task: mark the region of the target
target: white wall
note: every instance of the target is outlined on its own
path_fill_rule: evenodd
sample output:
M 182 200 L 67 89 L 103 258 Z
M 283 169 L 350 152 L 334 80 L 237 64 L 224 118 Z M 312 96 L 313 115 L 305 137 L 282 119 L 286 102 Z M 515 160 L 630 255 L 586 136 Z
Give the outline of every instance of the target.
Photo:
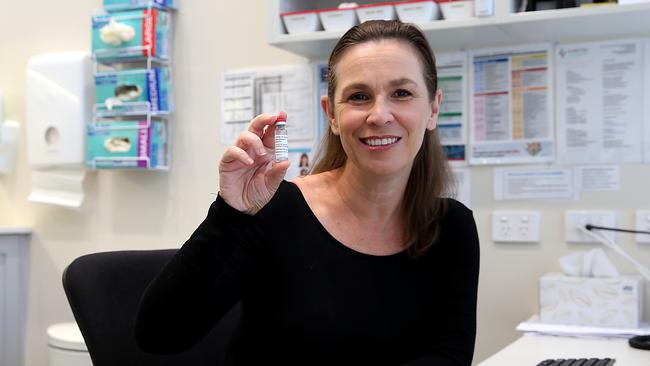
M 73 320 L 59 280 L 64 268 L 75 257 L 95 251 L 179 247 L 202 220 L 217 188 L 217 161 L 224 147 L 219 144 L 218 132 L 220 71 L 233 68 L 301 62 L 305 59 L 266 45 L 266 1 L 237 1 L 183 0 L 177 18 L 175 35 L 174 72 L 176 111 L 174 121 L 172 172 L 101 171 L 90 175 L 85 184 L 87 194 L 84 206 L 79 212 L 27 203 L 31 175 L 27 162 L 25 144 L 20 146 L 17 168 L 12 174 L 0 177 L 0 226 L 27 226 L 35 229 L 30 248 L 26 366 L 46 365 L 46 327 L 53 323 Z M 632 211 L 638 208 L 650 208 L 650 196 L 645 191 L 650 181 L 650 166 L 635 165 L 622 168 L 622 192 L 585 194 L 582 200 L 575 202 L 534 203 L 530 202 L 496 203 L 492 200 L 492 168 L 473 168 L 472 200 L 482 242 L 482 257 L 479 302 L 479 323 L 476 360 L 481 360 L 516 338 L 515 325 L 537 311 L 536 281 L 543 272 L 557 269 L 556 258 L 573 250 L 585 249 L 591 246 L 564 244 L 561 235 L 563 210 L 571 208 L 608 208 L 620 211 L 622 224 L 632 225 Z M 69 0 L 65 2 L 26 0 L 0 0 L 0 87 L 6 94 L 6 117 L 25 124 L 25 66 L 29 57 L 40 53 L 90 49 L 90 17 L 101 4 L 100 0 Z M 494 245 L 489 239 L 490 211 L 499 208 L 542 210 L 543 242 L 531 245 Z M 643 263 L 650 264 L 650 244 L 643 247 L 628 240 L 620 240 Z

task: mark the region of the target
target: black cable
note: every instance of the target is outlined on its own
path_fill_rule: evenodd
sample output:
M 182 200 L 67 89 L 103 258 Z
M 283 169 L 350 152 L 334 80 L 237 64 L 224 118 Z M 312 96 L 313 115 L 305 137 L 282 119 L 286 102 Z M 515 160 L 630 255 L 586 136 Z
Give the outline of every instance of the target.
M 634 336 L 628 340 L 629 346 L 633 348 L 645 350 L 650 350 L 650 335 L 646 335 L 642 336 Z M 650 234 L 650 231 L 642 231 L 622 229 L 616 228 L 596 226 L 590 224 L 586 224 L 585 228 L 590 231 L 594 229 L 599 230 L 612 231 L 629 233 L 644 234 Z
M 650 236 L 650 231 L 644 231 L 632 230 L 616 228 L 597 226 L 589 224 L 586 224 L 585 227 L 586 229 L 591 231 L 593 229 L 611 231 L 630 233 L 637 234 L 649 234 Z

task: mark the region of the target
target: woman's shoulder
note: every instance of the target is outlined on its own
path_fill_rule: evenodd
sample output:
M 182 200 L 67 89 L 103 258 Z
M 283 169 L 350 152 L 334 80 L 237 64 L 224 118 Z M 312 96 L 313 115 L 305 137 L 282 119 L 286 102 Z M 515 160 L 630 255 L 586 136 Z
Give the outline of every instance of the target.
M 474 221 L 473 216 L 473 211 L 461 202 L 453 198 L 445 197 L 447 198 L 441 198 L 444 209 L 444 213 L 442 219 L 446 223 L 457 223 L 464 224 Z
M 322 172 L 324 173 L 312 174 L 295 178 L 291 183 L 300 190 L 306 201 L 310 202 L 317 198 L 327 194 L 328 190 L 332 185 L 333 181 L 331 172 Z

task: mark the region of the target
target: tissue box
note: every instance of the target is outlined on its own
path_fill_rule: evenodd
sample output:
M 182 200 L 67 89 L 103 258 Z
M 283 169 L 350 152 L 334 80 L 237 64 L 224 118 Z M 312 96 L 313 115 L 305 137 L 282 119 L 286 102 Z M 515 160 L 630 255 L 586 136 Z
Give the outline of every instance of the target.
M 158 8 L 111 13 L 107 15 L 94 16 L 92 20 L 92 48 L 93 54 L 98 60 L 129 59 L 148 57 L 169 58 L 171 43 L 171 18 L 167 12 Z
M 87 165 L 96 168 L 128 168 L 163 169 L 167 168 L 167 140 L 165 124 L 160 121 L 128 121 L 110 122 L 104 121 L 87 127 L 87 156 L 86 154 Z
M 113 72 L 98 73 L 95 77 L 95 112 L 99 115 L 116 115 L 134 113 L 143 113 L 152 112 L 167 113 L 171 111 L 170 75 L 169 68 L 162 67 L 151 69 L 138 69 Z
M 539 285 L 540 301 L 540 320 L 545 323 L 572 325 L 601 326 L 608 327 L 637 328 L 642 320 L 643 298 L 643 284 L 641 276 L 623 276 L 608 278 L 582 277 L 575 277 L 567 276 L 561 273 L 550 273 L 541 277 Z

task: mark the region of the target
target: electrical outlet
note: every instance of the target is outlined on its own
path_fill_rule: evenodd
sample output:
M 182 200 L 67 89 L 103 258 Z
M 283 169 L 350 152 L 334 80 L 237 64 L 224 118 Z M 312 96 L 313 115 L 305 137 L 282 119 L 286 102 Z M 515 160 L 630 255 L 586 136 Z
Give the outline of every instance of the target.
M 585 227 L 588 223 L 595 226 L 616 227 L 616 214 L 614 211 L 598 210 L 571 210 L 565 212 L 565 242 L 583 242 L 594 243 L 599 241 L 595 239 L 577 229 L 576 226 Z M 610 240 L 615 240 L 615 233 L 611 231 L 600 231 L 600 233 L 606 235 Z
M 533 211 L 494 211 L 492 214 L 492 238 L 494 242 L 540 242 L 540 220 L 541 216 L 539 212 Z
M 650 210 L 636 210 L 636 230 L 643 231 L 650 231 Z M 650 234 L 636 234 L 636 243 L 650 243 Z

